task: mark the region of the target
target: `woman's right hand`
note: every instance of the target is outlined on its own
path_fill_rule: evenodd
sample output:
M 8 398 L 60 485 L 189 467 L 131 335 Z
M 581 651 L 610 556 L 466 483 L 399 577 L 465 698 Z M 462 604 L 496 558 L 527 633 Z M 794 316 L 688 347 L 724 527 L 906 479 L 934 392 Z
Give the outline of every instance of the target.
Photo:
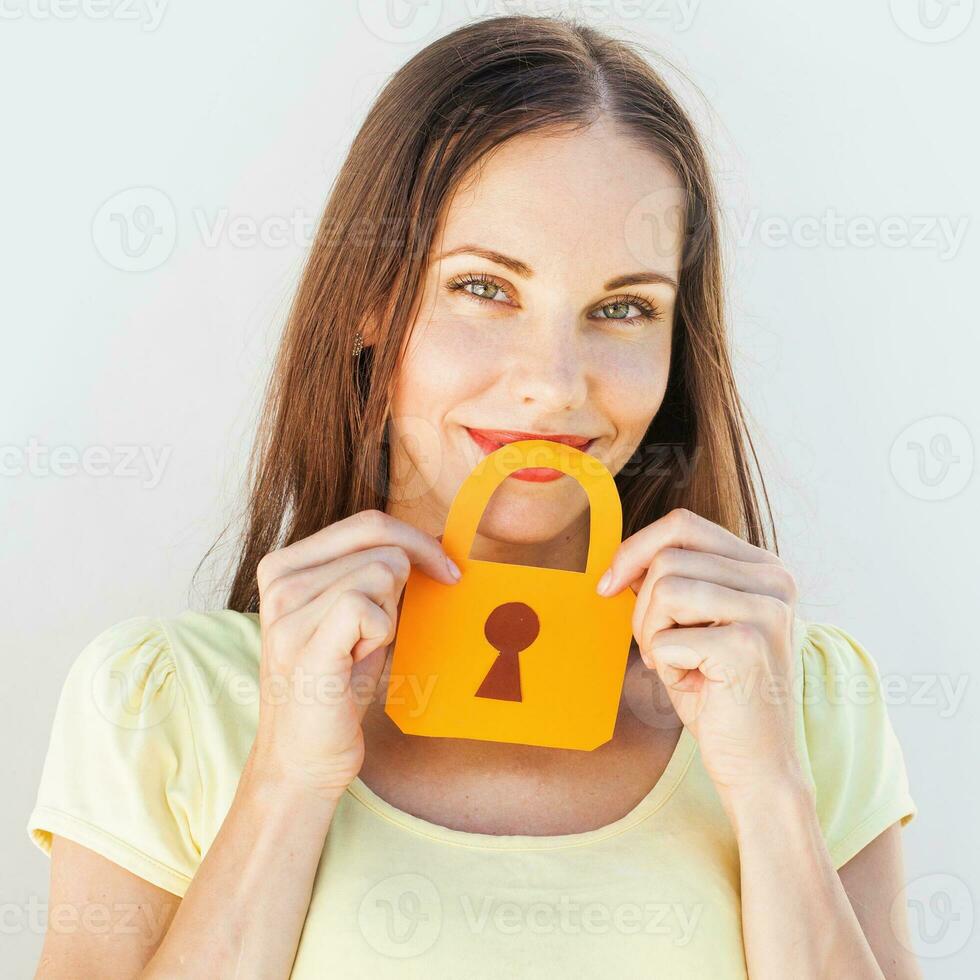
M 275 781 L 288 780 L 322 798 L 336 802 L 360 770 L 365 753 L 360 721 L 374 696 L 397 625 L 398 605 L 412 565 L 446 585 L 456 582 L 438 538 L 380 511 L 367 509 L 267 555 L 258 563 L 257 576 L 260 594 L 261 657 L 258 729 L 246 769 L 250 776 Z

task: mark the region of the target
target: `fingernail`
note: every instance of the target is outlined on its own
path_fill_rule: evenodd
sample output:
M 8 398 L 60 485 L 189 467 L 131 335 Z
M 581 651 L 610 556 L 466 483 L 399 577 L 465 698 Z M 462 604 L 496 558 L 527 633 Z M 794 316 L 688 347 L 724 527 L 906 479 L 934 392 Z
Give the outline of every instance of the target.
M 457 565 L 451 559 L 447 557 L 446 562 L 449 571 L 453 578 L 458 581 L 461 579 L 461 573 Z
M 612 580 L 612 570 L 608 569 L 600 579 L 597 586 L 597 592 L 601 595 L 608 595 L 608 590 Z

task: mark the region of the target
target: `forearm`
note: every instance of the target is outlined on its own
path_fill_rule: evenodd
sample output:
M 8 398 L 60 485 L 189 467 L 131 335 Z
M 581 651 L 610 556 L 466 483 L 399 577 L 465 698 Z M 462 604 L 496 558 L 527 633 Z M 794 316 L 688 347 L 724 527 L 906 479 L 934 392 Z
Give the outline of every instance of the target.
M 741 869 L 742 927 L 748 973 L 752 980 L 792 977 L 802 980 L 841 976 L 854 980 L 885 980 L 833 865 L 819 826 L 811 789 L 801 777 L 794 776 L 725 804 L 738 840 Z
M 272 980 L 289 976 L 308 908 L 315 874 L 336 804 L 261 778 L 246 764 L 236 795 L 218 834 L 195 875 L 160 948 L 141 975 L 144 980 L 160 978 L 260 978 Z

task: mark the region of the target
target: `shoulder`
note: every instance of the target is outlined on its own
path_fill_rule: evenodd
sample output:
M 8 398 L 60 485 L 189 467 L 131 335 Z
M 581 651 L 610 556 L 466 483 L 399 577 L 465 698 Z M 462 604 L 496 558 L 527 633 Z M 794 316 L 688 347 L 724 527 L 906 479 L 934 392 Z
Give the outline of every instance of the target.
M 105 658 L 101 673 L 103 685 L 116 678 L 110 690 L 103 690 L 103 701 L 130 718 L 142 713 L 142 724 L 155 725 L 162 714 L 172 712 L 171 727 L 182 726 L 188 729 L 187 743 L 193 744 L 199 766 L 212 786 L 237 776 L 251 746 L 257 725 L 259 698 L 260 629 L 258 615 L 226 610 L 186 611 L 171 617 L 138 617 L 110 627 L 95 643 Z M 172 676 L 172 683 L 168 689 L 163 682 Z
M 210 661 L 221 660 L 231 669 L 257 670 L 259 632 L 258 615 L 223 609 L 210 611 L 186 611 L 170 617 L 139 615 L 117 621 L 94 636 L 83 648 L 72 664 L 71 671 L 82 668 L 89 662 L 126 654 L 142 653 L 143 657 L 152 656 L 160 657 L 174 665 L 194 663 L 205 665 Z
M 87 643 L 70 666 L 61 699 L 88 695 L 100 715 L 125 727 L 149 727 L 161 721 L 160 714 L 182 700 L 189 712 L 198 715 L 210 708 L 226 708 L 237 700 L 245 705 L 256 688 L 260 650 L 260 636 L 257 615 L 239 613 L 230 609 L 205 612 L 187 611 L 173 617 L 135 616 L 110 625 Z
M 172 617 L 137 616 L 116 622 L 91 639 L 75 657 L 64 680 L 52 729 L 50 758 L 63 760 L 66 767 L 92 768 L 111 756 L 119 760 L 122 779 L 131 768 L 136 778 L 149 778 L 154 772 L 164 782 L 172 771 L 201 784 L 204 794 L 223 793 L 235 785 L 256 733 L 259 702 L 258 672 L 261 646 L 258 616 L 219 609 L 208 612 L 187 611 Z
M 177 616 L 155 619 L 156 627 L 164 639 L 182 683 L 190 695 L 204 682 L 212 694 L 222 694 L 230 684 L 254 685 L 257 681 L 261 648 L 261 640 L 258 615 L 224 609 L 204 612 L 186 611 Z
M 802 650 L 805 678 L 808 684 L 828 689 L 849 679 L 861 686 L 876 687 L 879 675 L 878 663 L 875 658 L 853 635 L 840 626 L 824 622 L 800 620 L 802 627 Z
M 232 796 L 255 733 L 258 710 L 257 682 L 260 642 L 257 616 L 222 610 L 210 612 L 185 612 L 173 617 L 136 616 L 116 622 L 91 639 L 74 658 L 63 681 L 35 805 L 28 828 L 34 842 L 48 853 L 53 832 L 71 838 L 168 890 L 182 894 L 203 853 L 215 835 Z
M 883 748 L 882 742 L 894 739 L 882 690 L 880 669 L 876 658 L 849 632 L 837 625 L 813 621 L 801 623 L 799 652 L 802 675 L 802 713 L 807 742 L 813 761 L 820 761 L 821 754 L 831 753 L 839 757 L 846 750 L 855 755 L 870 754 Z M 860 740 L 872 734 L 876 737 L 870 741 Z
M 805 759 L 812 775 L 819 819 L 837 868 L 893 822 L 909 823 L 917 811 L 910 792 L 902 749 L 892 725 L 882 687 L 880 666 L 874 655 L 851 633 L 835 624 L 797 619 L 796 635 L 801 681 L 797 691 L 801 701 L 800 720 Z

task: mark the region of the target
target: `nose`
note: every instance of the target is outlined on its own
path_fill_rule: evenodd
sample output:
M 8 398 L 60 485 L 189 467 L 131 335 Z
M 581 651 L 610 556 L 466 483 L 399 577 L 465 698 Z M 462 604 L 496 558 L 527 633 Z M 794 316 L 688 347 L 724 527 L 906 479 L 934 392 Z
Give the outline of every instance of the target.
M 555 415 L 579 408 L 587 398 L 589 385 L 590 368 L 584 348 L 573 321 L 541 323 L 538 328 L 519 337 L 510 358 L 510 395 L 514 404 L 536 405 L 543 415 L 547 413 Z

